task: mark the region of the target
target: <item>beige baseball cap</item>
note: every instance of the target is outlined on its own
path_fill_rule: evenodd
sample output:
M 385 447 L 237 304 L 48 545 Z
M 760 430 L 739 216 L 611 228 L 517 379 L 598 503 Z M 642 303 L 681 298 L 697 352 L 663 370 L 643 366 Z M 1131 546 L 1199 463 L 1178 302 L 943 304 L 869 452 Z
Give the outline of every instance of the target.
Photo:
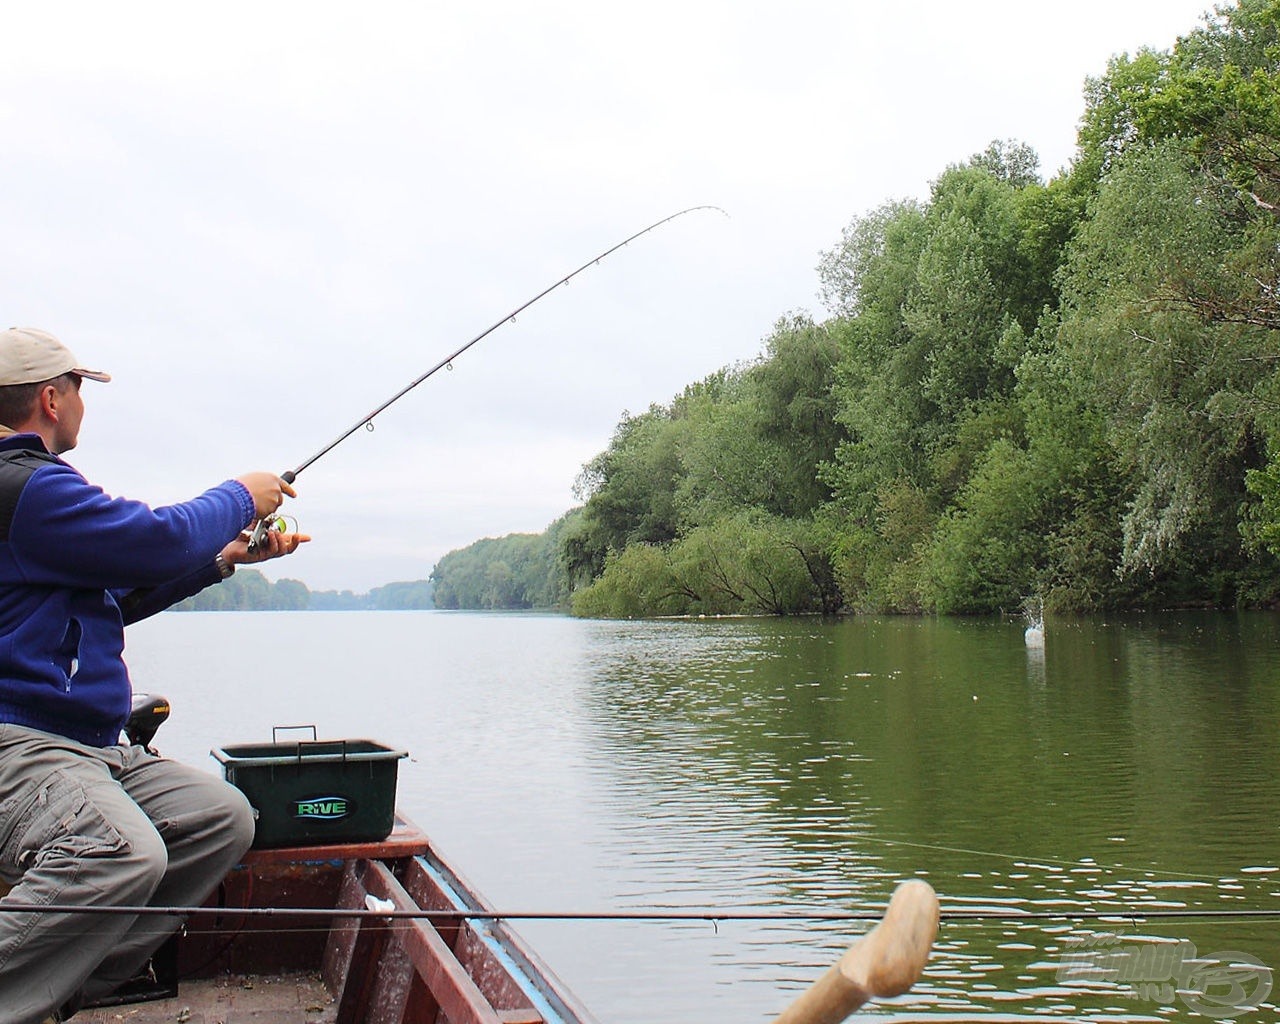
M 108 382 L 112 378 L 106 372 L 82 368 L 76 356 L 51 334 L 39 328 L 9 328 L 0 333 L 0 386 L 43 382 L 69 372 L 95 381 Z

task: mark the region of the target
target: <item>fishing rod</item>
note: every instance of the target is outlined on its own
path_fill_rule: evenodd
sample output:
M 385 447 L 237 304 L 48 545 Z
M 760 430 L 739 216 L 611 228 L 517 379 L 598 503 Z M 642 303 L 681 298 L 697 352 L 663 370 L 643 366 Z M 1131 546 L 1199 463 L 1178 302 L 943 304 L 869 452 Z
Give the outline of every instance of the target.
M 355 423 L 311 456 L 292 469 L 281 474 L 281 479 L 291 485 L 301 473 L 360 429 L 373 430 L 373 420 L 392 405 L 443 368 L 452 368 L 452 362 L 505 323 L 513 322 L 517 316 L 551 292 L 566 284 L 581 273 L 642 236 L 673 220 L 690 213 L 703 210 L 712 210 L 725 213 L 722 208 L 710 205 L 701 205 L 684 209 L 658 220 L 593 257 L 496 321 L 490 326 L 446 356 Z M 252 532 L 249 549 L 254 550 L 276 521 L 275 517 L 265 517 Z
M 500 911 L 473 909 L 403 909 L 359 908 L 188 906 L 131 906 L 39 904 L 14 904 L 4 904 L 0 912 L 10 913 L 196 917 L 219 916 L 264 918 L 289 917 L 308 919 L 360 918 L 510 921 L 530 920 L 553 921 L 603 921 L 710 922 L 854 922 L 880 920 L 885 906 L 862 911 L 740 911 L 705 909 L 692 910 L 570 911 Z M 941 907 L 940 918 L 943 923 L 990 921 L 1009 923 L 1029 921 L 1129 921 L 1275 919 L 1280 916 L 1280 910 L 1256 909 L 1151 909 L 1130 908 L 1099 911 L 1053 910 L 1049 911 L 977 910 Z

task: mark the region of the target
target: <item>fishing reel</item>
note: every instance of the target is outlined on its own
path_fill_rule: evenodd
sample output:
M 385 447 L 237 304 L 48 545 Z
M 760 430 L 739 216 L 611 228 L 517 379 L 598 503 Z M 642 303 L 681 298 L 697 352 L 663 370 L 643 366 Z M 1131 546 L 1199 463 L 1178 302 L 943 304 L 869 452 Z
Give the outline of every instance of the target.
M 269 532 L 277 532 L 281 533 L 298 532 L 298 523 L 295 517 L 274 513 L 259 520 L 249 537 L 248 546 L 249 553 L 255 553 L 262 544 Z

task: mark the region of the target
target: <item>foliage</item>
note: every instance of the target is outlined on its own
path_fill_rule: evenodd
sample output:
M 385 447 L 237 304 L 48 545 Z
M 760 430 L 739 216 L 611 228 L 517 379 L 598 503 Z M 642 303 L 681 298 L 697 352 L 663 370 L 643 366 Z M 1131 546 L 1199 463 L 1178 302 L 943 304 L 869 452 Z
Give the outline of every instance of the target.
M 553 608 L 567 605 L 570 591 L 568 572 L 563 552 L 564 535 L 581 515 L 575 510 L 560 518 L 541 534 L 517 534 L 481 540 L 443 556 L 433 569 L 431 579 L 434 589 L 434 606 L 443 609 L 468 609 L 475 610 Z
M 595 616 L 775 614 L 836 610 L 841 602 L 816 526 L 757 512 L 742 512 L 696 527 L 670 546 L 633 545 L 611 555 L 601 576 L 573 596 L 574 614 Z
M 511 609 L 532 607 L 532 600 L 526 593 L 526 585 L 531 579 L 544 542 L 539 536 L 530 534 L 514 534 L 499 538 L 489 538 L 478 541 L 465 548 L 449 552 L 433 568 L 431 579 L 434 585 L 436 607 L 444 609 Z
M 926 200 L 892 200 L 853 220 L 817 267 L 827 321 L 795 313 L 779 319 L 758 360 L 722 370 L 638 416 L 624 415 L 608 448 L 585 466 L 578 485 L 583 505 L 558 531 L 560 578 L 576 613 L 590 615 L 789 613 L 844 610 L 1011 612 L 1033 598 L 1056 610 L 1117 608 L 1137 605 L 1268 603 L 1280 598 L 1280 72 L 1280 0 L 1242 0 L 1217 11 L 1165 52 L 1151 48 L 1113 58 L 1105 74 L 1087 82 L 1075 161 L 1048 181 L 1041 179 L 1035 151 L 1015 140 L 1000 140 L 938 175 Z
M 239 568 L 235 574 L 174 606 L 175 611 L 246 611 L 269 610 L 303 610 L 309 607 L 310 595 L 304 584 L 293 580 L 282 580 L 273 584 L 258 570 Z
M 433 586 L 430 581 L 418 581 L 389 583 L 372 589 L 367 596 L 367 605 L 375 610 L 426 610 L 435 607 L 434 601 Z
M 312 591 L 301 581 L 286 579 L 270 582 L 260 571 L 241 567 L 232 576 L 172 607 L 177 611 L 340 610 L 387 610 L 433 608 L 431 585 L 429 581 L 396 582 L 376 588 L 365 594 L 356 594 L 350 591 Z
M 604 570 L 599 578 L 573 595 L 572 608 L 576 616 L 623 618 L 675 614 L 683 610 L 679 589 L 665 549 L 649 544 L 633 544 L 621 551 L 609 553 Z

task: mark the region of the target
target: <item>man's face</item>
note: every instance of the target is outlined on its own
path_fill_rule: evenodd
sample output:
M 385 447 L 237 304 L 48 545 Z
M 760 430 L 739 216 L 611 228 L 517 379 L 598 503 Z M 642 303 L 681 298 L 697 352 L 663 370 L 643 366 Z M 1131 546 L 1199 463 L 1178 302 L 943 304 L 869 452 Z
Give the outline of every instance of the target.
M 69 382 L 61 381 L 56 385 L 57 397 L 58 421 L 54 428 L 51 449 L 55 455 L 72 450 L 76 445 L 84 413 L 84 404 L 80 394 L 81 380 L 79 376 L 71 374 Z

